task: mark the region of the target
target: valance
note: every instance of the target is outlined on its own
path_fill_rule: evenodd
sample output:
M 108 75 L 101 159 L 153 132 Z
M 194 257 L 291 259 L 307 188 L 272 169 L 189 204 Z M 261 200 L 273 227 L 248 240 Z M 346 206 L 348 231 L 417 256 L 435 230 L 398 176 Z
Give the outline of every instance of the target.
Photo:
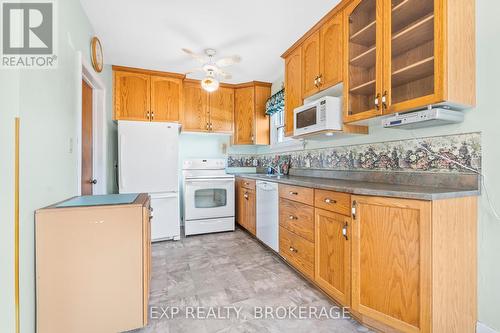
M 266 109 L 265 113 L 268 115 L 272 115 L 277 112 L 283 111 L 285 103 L 284 99 L 285 93 L 284 88 L 283 88 L 268 99 L 266 103 Z

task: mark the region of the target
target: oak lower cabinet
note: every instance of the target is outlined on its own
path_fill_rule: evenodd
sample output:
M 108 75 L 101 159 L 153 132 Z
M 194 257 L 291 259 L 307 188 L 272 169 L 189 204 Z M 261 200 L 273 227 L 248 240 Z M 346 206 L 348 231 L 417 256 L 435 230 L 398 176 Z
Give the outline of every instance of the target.
M 475 197 L 428 201 L 362 196 L 352 196 L 353 210 L 351 237 L 352 250 L 351 279 L 352 296 L 351 301 L 352 312 L 367 324 L 383 331 L 412 332 L 475 332 L 477 304 L 476 299 L 476 237 L 477 201 Z
M 351 277 L 351 244 L 349 227 L 351 223 L 351 218 L 347 216 L 336 213 L 332 211 L 316 208 L 315 211 L 315 223 L 316 241 L 315 245 L 316 253 L 316 263 L 315 282 L 327 293 L 341 304 L 345 306 L 350 306 L 351 297 L 350 293 Z
M 256 197 L 255 180 L 250 180 L 242 178 L 238 178 L 236 181 L 236 219 L 238 224 L 245 229 L 255 236 L 256 234 Z
M 169 122 L 179 122 L 182 116 L 182 111 L 183 75 L 174 73 L 159 72 L 140 69 L 117 66 L 113 66 L 113 90 L 114 120 L 156 121 Z
M 148 325 L 149 288 L 151 275 L 150 197 L 146 194 L 141 194 L 136 197 L 132 195 L 119 195 L 129 201 L 121 201 L 114 196 L 93 202 L 81 197 L 38 210 L 35 215 L 36 261 L 36 329 L 38 333 L 121 332 L 135 329 Z
M 279 189 L 279 253 L 286 261 L 311 280 L 314 280 L 315 268 L 315 244 L 314 221 L 314 209 L 312 205 L 314 201 L 314 191 L 310 188 L 280 184 Z
M 263 82 L 254 82 L 237 85 L 235 85 L 234 105 L 235 121 L 235 130 L 233 142 L 236 145 L 269 145 L 269 134 L 270 128 L 269 117 L 265 113 L 265 105 L 271 94 L 271 84 Z

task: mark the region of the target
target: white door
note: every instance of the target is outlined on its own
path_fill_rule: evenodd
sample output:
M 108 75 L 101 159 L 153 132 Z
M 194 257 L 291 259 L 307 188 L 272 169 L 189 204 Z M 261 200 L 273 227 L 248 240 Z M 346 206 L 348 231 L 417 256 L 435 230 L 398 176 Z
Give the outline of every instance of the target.
M 144 192 L 148 193 L 159 192 L 178 192 L 178 135 L 179 125 L 175 123 L 143 122 L 128 121 L 119 121 L 118 125 L 119 181 L 119 189 L 120 193 L 139 193 Z
M 185 199 L 184 206 L 184 215 L 186 220 L 205 219 L 211 218 L 230 217 L 234 217 L 234 178 L 222 179 L 211 178 L 213 179 L 186 179 L 184 182 L 184 195 Z
M 151 231 L 151 235 L 152 241 L 158 241 L 168 239 L 179 239 L 180 235 L 180 227 L 179 202 L 178 193 L 161 193 L 157 194 L 151 194 L 151 206 L 152 210 Z

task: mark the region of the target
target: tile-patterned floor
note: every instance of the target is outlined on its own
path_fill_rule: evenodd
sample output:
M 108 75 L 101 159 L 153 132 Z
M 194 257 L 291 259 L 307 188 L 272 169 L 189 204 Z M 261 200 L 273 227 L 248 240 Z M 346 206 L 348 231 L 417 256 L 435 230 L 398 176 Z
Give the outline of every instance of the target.
M 266 319 L 256 318 L 255 307 L 273 307 L 275 317 L 284 315 L 283 309 L 291 307 L 293 313 L 298 314 L 294 307 L 302 307 L 308 310 L 314 308 L 319 312 L 325 310 L 330 311 L 335 305 L 283 262 L 273 253 L 243 231 L 237 230 L 233 232 L 188 237 L 176 242 L 171 241 L 152 244 L 152 276 L 150 306 L 155 312 L 156 319 L 151 319 L 147 327 L 133 333 L 160 332 L 178 333 L 185 332 L 195 333 L 230 332 L 295 332 L 367 332 L 368 330 L 352 319 L 326 319 L 324 313 L 312 319 Z M 187 315 L 186 311 L 192 311 L 196 306 L 204 310 L 231 307 L 242 309 L 238 317 L 233 310 L 225 319 L 193 319 Z M 181 310 L 176 316 L 171 315 L 173 308 Z

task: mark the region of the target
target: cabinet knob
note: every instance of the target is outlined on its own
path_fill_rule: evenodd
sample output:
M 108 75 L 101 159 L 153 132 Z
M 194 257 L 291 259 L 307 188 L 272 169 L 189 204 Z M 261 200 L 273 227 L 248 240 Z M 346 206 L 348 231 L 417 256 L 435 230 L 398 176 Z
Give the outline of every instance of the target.
M 244 198 L 248 200 L 248 192 L 245 192 L 244 194 Z
M 297 253 L 298 251 L 298 250 L 292 247 L 291 247 L 288 249 L 292 252 L 293 252 Z
M 387 98 L 388 92 L 386 91 L 384 91 L 384 94 L 382 96 L 382 106 L 384 110 L 387 109 Z
M 298 195 L 298 192 L 290 191 L 289 194 L 292 195 Z
M 206 129 L 209 130 L 209 124 L 207 121 L 206 125 Z
M 322 75 L 321 73 L 318 77 L 318 84 L 320 87 L 323 83 L 322 82 Z
M 331 203 L 336 204 L 337 202 L 338 201 L 329 198 L 325 198 L 324 201 L 325 203 L 329 204 Z
M 348 222 L 345 222 L 345 223 L 342 229 L 342 235 L 344 236 L 345 240 L 348 240 L 347 231 L 348 226 Z
M 297 217 L 293 215 L 289 215 L 289 220 L 293 220 L 298 219 Z
M 94 185 L 97 184 L 97 179 L 93 178 L 95 179 L 91 179 L 90 178 L 89 183 Z
M 154 117 L 154 112 L 151 112 L 151 118 L 153 121 Z
M 149 121 L 150 117 L 150 112 L 147 112 L 146 115 L 146 117 Z
M 380 94 L 379 92 L 376 96 L 375 101 L 374 101 L 376 109 L 379 110 L 380 110 Z

